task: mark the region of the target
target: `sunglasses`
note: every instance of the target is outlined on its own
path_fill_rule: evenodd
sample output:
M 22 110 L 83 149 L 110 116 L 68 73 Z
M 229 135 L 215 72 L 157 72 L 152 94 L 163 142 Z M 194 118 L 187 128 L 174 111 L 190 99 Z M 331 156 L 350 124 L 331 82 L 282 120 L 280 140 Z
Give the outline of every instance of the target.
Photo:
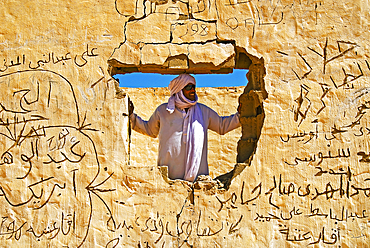
M 191 84 L 189 84 L 183 88 L 188 91 L 192 89 L 195 89 L 195 85 Z

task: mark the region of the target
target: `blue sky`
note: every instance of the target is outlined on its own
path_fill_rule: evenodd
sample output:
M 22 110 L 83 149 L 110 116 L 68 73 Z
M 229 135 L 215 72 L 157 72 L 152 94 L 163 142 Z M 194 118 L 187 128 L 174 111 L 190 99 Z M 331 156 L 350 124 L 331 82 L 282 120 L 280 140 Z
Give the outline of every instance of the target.
M 138 88 L 155 87 L 167 87 L 170 81 L 178 75 L 164 75 L 153 73 L 131 73 L 129 74 L 119 75 L 115 75 L 114 78 L 118 78 L 120 82 L 120 87 Z M 196 79 L 197 87 L 219 87 L 242 86 L 246 86 L 247 84 L 246 74 L 249 70 L 235 69 L 234 68 L 233 73 L 227 74 L 192 74 Z

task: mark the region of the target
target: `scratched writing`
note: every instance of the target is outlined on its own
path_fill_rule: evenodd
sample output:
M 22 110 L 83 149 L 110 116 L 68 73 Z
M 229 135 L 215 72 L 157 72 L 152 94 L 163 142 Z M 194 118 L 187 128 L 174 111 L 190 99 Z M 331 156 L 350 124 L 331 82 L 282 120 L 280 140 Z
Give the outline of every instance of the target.
M 325 230 L 325 227 L 322 227 L 321 231 L 317 234 L 315 235 L 311 232 L 313 231 L 302 230 L 295 228 L 291 228 L 285 226 L 285 225 L 281 225 L 279 226 L 284 227 L 278 231 L 281 233 L 284 237 L 285 235 L 285 240 L 292 242 L 312 241 L 306 244 L 307 246 L 314 245 L 320 243 L 333 245 L 340 241 L 340 228 L 332 228 L 328 233 L 328 230 Z
M 311 100 L 306 96 L 308 96 L 310 87 L 306 85 L 301 85 L 301 87 L 300 94 L 298 98 L 294 100 L 297 104 L 297 108 L 293 108 L 294 116 L 294 120 L 296 123 L 300 119 L 298 126 L 299 126 L 306 117 L 307 115 L 307 113 L 311 106 Z
M 125 233 L 126 235 L 120 234 L 127 237 L 127 234 L 137 232 L 150 234 L 154 235 L 151 244 L 154 246 L 165 244 L 166 237 L 173 238 L 178 241 L 179 247 L 191 243 L 194 239 L 210 237 L 220 234 L 224 236 L 227 235 L 232 235 L 239 230 L 241 224 L 243 219 L 243 215 L 239 215 L 239 218 L 234 221 L 231 221 L 227 219 L 222 220 L 212 219 L 212 225 L 206 224 L 204 220 L 207 213 L 204 213 L 200 210 L 195 218 L 189 218 L 183 217 L 183 213 L 180 214 L 171 218 L 166 217 L 166 215 L 162 215 L 157 212 L 154 217 L 143 217 L 139 216 L 135 218 L 135 221 L 127 221 L 117 222 L 111 218 L 107 221 L 107 228 L 112 232 Z M 114 239 L 108 242 L 114 242 L 113 240 L 119 242 L 120 238 Z
M 283 162 L 289 165 L 295 166 L 299 164 L 300 163 L 309 163 L 309 165 L 316 166 L 320 165 L 324 160 L 325 159 L 344 158 L 349 158 L 351 155 L 350 150 L 348 147 L 345 151 L 345 149 L 338 149 L 337 153 L 336 154 L 332 154 L 329 150 L 327 155 L 322 154 L 324 153 L 322 152 L 318 152 L 317 155 L 315 154 L 308 157 L 301 158 L 297 157 L 295 157 L 294 162 L 288 163 L 290 162 L 285 161 Z
M 361 196 L 366 197 L 370 197 L 370 189 L 365 183 L 369 180 L 366 178 L 358 183 L 355 183 L 356 177 L 352 172 L 350 168 L 345 169 L 341 168 L 337 171 L 332 169 L 326 170 L 318 166 L 314 168 L 318 171 L 314 175 L 314 177 L 331 177 L 330 181 L 324 183 L 324 187 L 320 186 L 316 186 L 310 183 L 301 185 L 292 182 L 290 183 L 285 183 L 281 174 L 277 177 L 273 176 L 272 181 L 273 187 L 264 186 L 261 182 L 251 190 L 250 197 L 246 197 L 245 187 L 245 182 L 243 182 L 239 195 L 234 191 L 229 198 L 224 200 L 217 196 L 216 197 L 220 206 L 218 212 L 228 209 L 236 209 L 244 205 L 247 206 L 264 196 L 268 196 L 268 200 L 270 205 L 277 209 L 281 209 L 273 202 L 274 196 L 287 196 L 294 195 L 303 198 L 307 198 L 312 201 L 323 198 L 326 200 L 337 198 L 346 198 L 348 199 Z
M 369 217 L 366 213 L 366 209 L 362 209 L 361 213 L 347 209 L 343 206 L 340 212 L 336 213 L 332 208 L 328 212 L 324 212 L 318 207 L 314 207 L 311 203 L 310 210 L 304 209 L 305 213 L 299 208 L 294 207 L 289 211 L 281 211 L 277 213 L 274 211 L 275 213 L 269 212 L 265 215 L 258 213 L 256 213 L 255 221 L 264 222 L 268 222 L 276 220 L 280 220 L 285 221 L 290 220 L 294 217 L 302 215 L 306 218 L 315 217 L 321 217 L 330 220 L 334 221 L 335 223 L 342 222 L 347 222 L 351 220 L 362 219 L 366 219 Z
M 245 12 L 256 13 L 253 15 L 252 13 L 251 20 L 254 26 L 255 23 L 259 26 L 268 25 L 274 25 L 278 24 L 282 22 L 284 17 L 284 11 L 283 13 L 281 2 L 277 1 L 276 3 L 263 1 L 239 1 L 241 0 L 233 1 L 228 0 L 221 4 L 220 4 L 226 11 L 229 6 L 237 6 L 241 10 L 246 10 Z M 247 6 L 252 10 L 247 11 L 243 6 Z M 236 19 L 234 20 L 238 21 L 237 17 L 230 17 Z M 244 13 L 244 17 L 246 15 L 248 16 L 249 13 Z M 242 21 L 245 22 L 246 19 Z M 228 26 L 231 28 L 233 27 Z
M 286 196 L 295 195 L 299 197 L 306 198 L 313 200 L 319 199 L 323 197 L 327 200 L 337 197 L 341 198 L 345 197 L 349 199 L 357 196 L 361 194 L 366 197 L 370 197 L 369 189 L 366 185 L 366 179 L 363 180 L 361 184 L 352 183 L 354 176 L 350 168 L 345 169 L 341 169 L 337 171 L 331 170 L 324 170 L 320 167 L 315 167 L 318 171 L 314 176 L 316 177 L 325 176 L 336 176 L 339 178 L 337 187 L 334 182 L 330 181 L 324 184 L 324 189 L 320 189 L 322 186 L 315 186 L 309 183 L 305 185 L 298 185 L 294 183 L 285 184 L 281 174 L 279 176 L 277 180 L 274 175 L 272 179 L 273 183 L 273 187 L 267 187 L 264 191 L 262 182 L 255 186 L 251 192 L 251 197 L 247 200 L 244 192 L 245 190 L 245 181 L 242 185 L 239 196 L 234 192 L 228 199 L 223 200 L 216 196 L 220 206 L 218 211 L 226 210 L 227 203 L 230 203 L 230 208 L 235 209 L 244 205 L 248 206 L 251 203 L 265 195 L 265 196 L 269 195 L 269 204 L 278 209 L 280 208 L 272 202 L 274 194 L 280 196 Z
M 217 5 L 217 9 L 223 11 L 220 11 L 220 20 L 224 25 L 231 30 L 239 32 L 243 31 L 247 31 L 253 40 L 256 36 L 257 29 L 258 30 L 268 26 L 274 26 L 279 25 L 284 23 L 284 17 L 290 9 L 284 6 L 281 1 L 256 1 L 250 0 L 246 1 L 242 0 L 226 0 L 222 1 L 216 1 Z M 295 6 L 293 2 L 292 7 Z M 236 8 L 239 11 L 235 11 Z
M 121 0 L 116 0 L 115 3 L 116 10 L 119 14 L 124 16 L 133 18 L 134 17 L 138 19 L 149 16 L 152 14 L 160 14 L 165 16 L 164 20 L 178 20 L 191 19 L 190 16 L 192 13 L 196 19 L 202 19 L 198 17 L 211 9 L 211 4 L 214 9 L 214 1 L 199 0 L 201 1 L 189 1 L 189 3 L 179 2 L 164 1 L 160 2 L 152 1 L 136 1 L 135 5 L 134 3 L 129 4 Z
M 328 39 L 327 37 L 321 53 L 313 48 L 309 47 L 307 48 L 322 58 L 323 63 L 322 68 L 323 74 L 327 73 L 326 72 L 327 65 L 332 62 L 344 56 L 348 53 L 353 50 L 358 46 L 356 43 L 347 41 L 337 41 L 337 45 L 338 53 L 330 57 L 328 57 L 329 52 L 328 51 Z M 359 77 L 349 79 L 344 71 L 345 76 L 344 81 L 344 83 L 348 83 L 355 80 Z M 351 80 L 348 82 L 346 80 Z M 362 72 L 360 68 L 359 68 L 361 72 Z M 345 48 L 342 47 L 345 46 Z
M 78 72 L 76 78 L 91 79 L 82 71 L 95 63 L 94 59 L 104 53 L 87 43 L 77 52 L 67 49 L 63 51 L 49 50 L 37 57 L 21 54 L 0 59 L 0 88 L 2 95 L 0 106 L 0 237 L 4 243 L 8 240 L 19 246 L 27 242 L 36 247 L 78 247 L 85 246 L 120 247 L 209 247 L 248 246 L 247 239 L 277 247 L 292 246 L 322 246 L 349 247 L 347 240 L 363 240 L 366 248 L 369 234 L 369 210 L 367 204 L 370 193 L 370 178 L 367 166 L 370 161 L 370 153 L 367 140 L 370 130 L 368 113 L 370 106 L 368 95 L 370 88 L 365 89 L 370 66 L 366 55 L 358 58 L 364 46 L 354 40 L 311 37 L 320 26 L 328 27 L 334 23 L 341 23 L 331 29 L 342 37 L 348 37 L 337 27 L 349 24 L 347 15 L 342 18 L 339 6 L 349 7 L 347 12 L 355 12 L 349 1 L 345 2 L 258 0 L 224 0 L 174 1 L 138 0 L 132 1 L 114 0 L 116 11 L 120 14 L 125 38 L 139 34 L 130 32 L 129 24 L 142 22 L 154 31 L 159 27 L 166 28 L 167 36 L 159 43 L 156 34 L 145 42 L 138 38 L 139 49 L 151 42 L 157 44 L 180 43 L 231 42 L 239 50 L 253 48 L 253 54 L 258 54 L 272 61 L 274 56 L 265 56 L 266 52 L 262 38 L 272 37 L 271 47 L 280 46 L 276 54 L 293 62 L 283 66 L 282 80 L 290 91 L 286 109 L 278 100 L 275 105 L 288 113 L 283 119 L 282 132 L 275 132 L 269 138 L 269 125 L 261 136 L 268 148 L 275 149 L 275 144 L 266 142 L 270 138 L 277 143 L 277 154 L 259 146 L 251 166 L 231 179 L 235 182 L 225 189 L 205 193 L 192 185 L 192 193 L 187 197 L 178 181 L 165 188 L 161 182 L 153 182 L 154 169 L 149 179 L 136 171 L 131 183 L 130 175 L 118 176 L 119 171 L 127 172 L 126 168 L 119 168 L 116 157 L 109 145 L 121 144 L 104 134 L 105 126 L 100 126 L 91 116 L 96 107 L 81 110 L 77 99 L 89 107 L 95 98 L 109 98 L 111 92 L 98 92 L 99 87 L 93 87 L 105 79 L 104 68 L 102 77 L 94 82 L 89 81 L 90 88 L 85 91 L 78 82 L 71 83 L 68 78 L 50 69 L 66 70 L 73 66 Z M 278 117 L 270 118 L 275 96 L 272 92 L 279 89 L 270 78 L 275 66 L 271 63 L 266 71 L 271 96 L 266 103 L 266 116 L 272 125 Z M 303 40 L 302 44 L 290 51 L 283 50 Z M 339 10 L 333 14 L 325 12 L 328 7 Z M 176 199 L 186 197 L 183 207 Z M 107 167 L 102 168 L 100 161 L 104 159 Z M 174 196 L 175 200 L 167 201 L 168 196 Z M 291 34 L 295 42 L 287 41 Z M 77 98 L 74 86 L 80 90 Z M 111 127 L 114 132 L 119 131 L 117 127 Z M 130 192 L 125 195 L 124 186 Z M 143 32 L 146 37 L 152 32 Z
M 173 37 L 170 42 L 178 44 L 180 39 L 185 37 L 193 42 L 202 42 L 215 40 L 218 38 L 215 31 L 217 22 L 220 22 L 233 31 L 243 29 L 251 30 L 251 35 L 254 39 L 256 29 L 283 23 L 285 11 L 291 11 L 279 1 L 233 0 L 189 1 L 189 3 L 182 2 L 162 1 L 137 1 L 129 4 L 121 0 L 116 0 L 115 3 L 116 10 L 119 14 L 130 18 L 127 23 L 129 27 L 131 22 L 138 22 L 153 15 L 162 22 L 169 22 L 166 24 L 171 26 L 171 37 Z M 131 36 L 131 31 L 127 28 L 124 33 L 130 41 L 136 38 Z M 183 21 L 191 21 L 190 25 L 184 24 Z M 150 25 L 155 26 L 160 25 L 155 22 Z M 193 23 L 196 19 L 199 23 Z M 148 43 L 156 43 L 152 41 Z
M 368 90 L 366 86 L 366 76 L 370 69 L 367 59 L 359 58 L 359 53 L 362 49 L 356 42 L 339 40 L 326 39 L 316 45 L 309 45 L 304 53 L 291 54 L 287 52 L 277 51 L 284 57 L 294 57 L 301 62 L 302 69 L 291 68 L 292 74 L 291 80 L 285 82 L 298 82 L 300 86 L 299 91 L 295 93 L 291 107 L 292 119 L 300 129 L 288 134 L 280 135 L 280 141 L 284 143 L 295 142 L 301 145 L 311 146 L 326 143 L 328 147 L 332 146 L 336 147 L 342 140 L 351 141 L 358 140 L 359 143 L 369 134 L 368 117 L 369 102 L 367 98 Z M 283 159 L 284 163 L 295 165 L 299 162 L 307 162 L 312 164 L 317 157 L 311 157 L 293 155 L 293 158 Z M 367 151 L 362 148 L 358 147 L 357 142 L 353 142 L 352 152 L 360 157 L 358 162 L 367 162 L 366 157 Z M 321 117 L 327 115 L 330 111 L 332 118 L 325 122 L 321 121 Z M 317 57 L 321 58 L 321 63 L 315 63 L 313 59 Z M 319 75 L 322 79 L 316 80 Z M 303 124 L 306 128 L 301 128 Z
M 356 42 L 326 39 L 316 44 L 307 46 L 305 51 L 294 54 L 280 50 L 282 58 L 293 57 L 299 61 L 300 68 L 291 68 L 292 73 L 287 83 L 297 83 L 296 90 L 292 99 L 291 119 L 299 129 L 279 137 L 282 145 L 294 144 L 298 146 L 297 153 L 286 155 L 281 161 L 288 166 L 304 168 L 312 173 L 312 180 L 308 175 L 306 184 L 284 183 L 283 175 L 273 176 L 273 186 L 270 190 L 257 188 L 251 196 L 257 197 L 256 193 L 261 192 L 255 203 L 262 200 L 263 193 L 267 191 L 268 202 L 272 207 L 267 211 L 256 211 L 254 220 L 260 223 L 274 223 L 279 224 L 279 232 L 282 238 L 288 242 L 305 246 L 326 245 L 341 245 L 343 238 L 360 239 L 365 241 L 367 230 L 366 226 L 369 220 L 369 213 L 364 203 L 369 196 L 368 174 L 361 165 L 369 162 L 369 150 L 363 144 L 369 135 L 368 116 L 369 103 L 368 98 L 367 75 L 369 71 L 369 64 L 366 58 L 358 56 L 362 51 L 360 46 Z M 322 223 L 321 227 L 313 229 L 303 225 L 298 227 L 296 223 L 303 223 L 312 219 L 317 223 Z M 301 204 L 292 200 L 293 196 L 306 199 L 307 205 Z M 285 207 L 281 206 L 281 197 L 290 203 Z M 233 205 L 239 208 L 238 201 Z M 330 115 L 326 120 L 321 117 Z M 326 206 L 325 201 L 332 202 Z M 307 153 L 308 146 L 312 151 Z M 348 144 L 343 147 L 343 141 Z
M 70 232 L 74 232 L 76 228 L 76 213 L 67 213 L 62 212 L 59 219 L 51 222 L 51 224 L 45 227 L 36 227 L 26 221 L 21 222 L 19 223 L 15 220 L 7 216 L 1 218 L 0 231 L 0 235 L 8 239 L 13 239 L 17 241 L 21 239 L 25 235 L 30 235 L 38 241 L 39 241 L 43 238 L 50 240 L 54 239 L 59 235 L 67 236 Z
M 311 131 L 300 131 L 293 134 L 288 134 L 285 136 L 280 136 L 280 140 L 286 143 L 293 140 L 296 140 L 296 142 L 300 142 L 305 145 L 314 139 L 321 137 L 328 141 L 332 140 L 337 139 L 339 135 L 344 136 L 346 135 L 352 138 L 360 137 L 366 135 L 366 136 L 370 134 L 370 128 L 361 125 L 362 119 L 367 112 L 363 110 L 368 108 L 368 102 L 363 103 L 358 108 L 359 111 L 354 119 L 342 124 L 341 126 L 337 126 L 337 124 L 333 124 L 333 126 L 328 130 L 321 130 L 319 131 L 317 123 L 318 123 L 316 118 L 312 123 L 316 124 L 315 130 Z
M 9 70 L 14 67 L 20 67 L 24 69 L 26 67 L 29 69 L 37 69 L 42 68 L 49 64 L 58 64 L 60 63 L 65 66 L 68 61 L 73 61 L 75 66 L 81 67 L 85 66 L 92 57 L 100 56 L 96 53 L 97 49 L 96 47 L 90 48 L 87 43 L 86 50 L 81 54 L 77 54 L 72 57 L 71 52 L 67 52 L 66 54 L 58 56 L 55 52 L 50 52 L 46 55 L 44 54 L 42 58 L 35 61 L 31 59 L 27 58 L 25 54 L 16 57 L 16 59 L 4 59 L 2 64 L 0 68 L 0 72 L 5 72 Z
M 362 227 L 359 231 L 357 224 L 366 225 L 369 219 L 368 209 L 364 206 L 358 205 L 355 209 L 345 201 L 349 199 L 356 200 L 370 197 L 370 189 L 367 185 L 369 175 L 360 175 L 354 174 L 352 168 L 327 169 L 317 166 L 312 170 L 314 181 L 298 183 L 284 178 L 283 174 L 279 174 L 267 180 L 262 179 L 253 185 L 247 181 L 243 181 L 238 191 L 232 191 L 225 195 L 214 195 L 215 202 L 210 204 L 218 204 L 218 213 L 228 213 L 228 217 L 212 218 L 213 214 L 205 210 L 197 209 L 195 213 L 193 209 L 181 209 L 180 213 L 171 212 L 150 214 L 149 216 L 137 215 L 133 218 L 119 220 L 111 218 L 106 222 L 107 228 L 110 232 L 115 233 L 115 237 L 107 241 L 107 247 L 129 243 L 136 246 L 145 247 L 171 247 L 172 242 L 176 242 L 178 248 L 196 244 L 196 240 L 208 237 L 225 237 L 236 234 L 250 222 L 260 225 L 268 224 L 279 226 L 276 230 L 286 242 L 301 243 L 307 246 L 312 246 L 316 244 L 341 244 L 343 237 L 350 236 L 354 238 L 366 237 Z M 297 226 L 297 223 L 304 221 L 311 224 L 312 220 L 327 223 L 313 229 L 310 225 L 302 226 Z M 135 234 L 145 236 L 145 239 L 135 240 Z M 328 201 L 338 200 L 329 205 L 323 205 L 322 201 Z M 354 226 L 352 231 L 346 230 L 352 225 Z M 117 202 L 122 207 L 126 206 L 121 202 Z M 245 210 L 250 211 L 250 214 L 245 214 Z M 194 202 L 190 204 L 198 204 Z
M 196 21 L 188 21 L 186 22 L 177 22 L 173 24 L 171 24 L 171 35 L 173 38 L 173 43 L 193 42 L 201 41 L 205 39 L 208 40 L 215 40 L 216 38 L 216 27 L 215 23 L 204 22 Z
M 53 71 L 37 69 L 13 72 L 0 76 L 0 85 L 4 100 L 0 101 L 0 169 L 1 173 L 0 192 L 1 205 L 19 213 L 15 219 L 3 214 L 0 230 L 0 235 L 12 239 L 18 240 L 24 235 L 30 235 L 37 241 L 57 239 L 63 239 L 59 236 L 67 236 L 71 246 L 77 246 L 84 242 L 89 232 L 89 227 L 91 223 L 92 195 L 100 196 L 104 192 L 114 191 L 115 189 L 100 189 L 113 174 L 106 171 L 101 172 L 99 160 L 97 158 L 95 145 L 90 135 L 98 130 L 91 127 L 91 124 L 86 122 L 86 116 L 80 114 L 74 90 L 71 83 L 63 76 Z M 60 219 L 44 223 L 31 219 L 25 210 L 29 209 L 36 215 L 45 216 L 47 212 L 51 210 L 56 202 L 60 202 L 58 208 L 61 212 Z M 92 54 L 93 50 L 87 50 L 85 55 Z M 111 212 L 107 204 L 107 212 Z
M 360 236 L 358 234 L 358 228 L 357 223 L 367 223 L 370 216 L 366 207 L 361 205 L 354 208 L 345 199 L 352 199 L 357 200 L 363 197 L 368 198 L 370 195 L 370 189 L 367 183 L 369 176 L 354 175 L 350 167 L 337 170 L 330 169 L 326 169 L 316 166 L 316 171 L 313 176 L 315 178 L 322 178 L 319 180 L 327 180 L 323 185 L 319 184 L 315 185 L 318 180 L 314 180 L 310 183 L 303 184 L 299 184 L 283 179 L 283 175 L 274 176 L 264 184 L 262 180 L 249 187 L 244 180 L 239 192 L 229 192 L 230 197 L 223 198 L 219 196 L 215 196 L 219 205 L 218 212 L 227 211 L 227 212 L 234 211 L 238 212 L 242 209 L 248 209 L 252 214 L 254 222 L 262 223 L 269 223 L 279 225 L 279 232 L 287 242 L 305 242 L 304 245 L 312 245 L 320 243 L 329 244 L 341 244 L 340 235 L 347 235 L 347 231 L 352 237 L 365 237 L 362 230 Z M 305 222 L 310 223 L 310 219 L 326 220 L 328 225 L 323 225 L 320 230 L 309 228 L 310 225 L 295 228 L 289 227 Z M 329 201 L 333 199 L 341 200 L 328 206 L 321 203 L 321 201 Z M 344 230 L 352 225 L 356 231 Z M 261 209 L 257 206 L 265 206 L 265 202 L 270 205 L 270 208 L 264 207 Z M 309 204 L 299 204 L 301 198 Z M 339 227 L 340 223 L 345 223 L 346 226 Z

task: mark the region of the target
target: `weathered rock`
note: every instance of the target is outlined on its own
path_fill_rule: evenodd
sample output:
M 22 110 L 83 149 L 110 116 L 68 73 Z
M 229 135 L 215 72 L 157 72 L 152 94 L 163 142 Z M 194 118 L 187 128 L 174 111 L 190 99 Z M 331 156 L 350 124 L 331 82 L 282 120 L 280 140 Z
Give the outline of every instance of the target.
M 144 65 L 154 64 L 157 65 L 163 65 L 169 56 L 169 51 L 167 46 L 165 45 L 144 45 L 141 50 L 141 63 Z
M 369 56 L 369 6 L 367 1 L 299 1 L 221 0 L 199 1 L 137 0 L 3 1 L 0 5 L 0 90 L 0 217 L 0 247 L 300 247 L 313 246 L 368 247 L 370 234 L 368 226 L 369 164 Z M 246 88 L 198 89 L 199 99 L 222 115 L 234 113 L 240 107 L 242 128 L 222 136 L 209 132 L 209 154 L 210 176 L 203 177 L 196 183 L 169 179 L 165 168 L 156 165 L 157 141 L 131 132 L 128 117 L 128 96 L 135 104 L 137 113 L 146 120 L 157 105 L 169 99 L 167 89 L 121 89 L 111 76 L 118 73 L 153 72 L 166 74 L 189 73 L 229 73 L 235 68 L 248 70 Z
M 192 62 L 196 64 L 201 63 L 211 63 L 215 66 L 218 66 L 225 62 L 231 57 L 235 55 L 235 51 L 233 46 L 230 44 L 216 44 L 208 43 L 203 45 L 201 44 L 191 44 L 189 47 L 189 58 Z
M 118 67 L 122 65 L 130 66 L 134 66 L 138 67 L 140 64 L 141 60 L 140 47 L 137 45 L 133 43 L 129 42 L 125 42 L 118 47 L 120 48 L 117 48 L 109 59 L 109 61 L 110 65 L 114 67 Z
M 140 19 L 129 22 L 126 25 L 126 29 L 125 33 L 126 33 L 127 40 L 136 44 L 141 43 L 165 43 L 170 42 L 171 24 L 169 21 L 165 21 L 163 18 L 164 15 L 160 13 L 153 13 L 143 19 Z

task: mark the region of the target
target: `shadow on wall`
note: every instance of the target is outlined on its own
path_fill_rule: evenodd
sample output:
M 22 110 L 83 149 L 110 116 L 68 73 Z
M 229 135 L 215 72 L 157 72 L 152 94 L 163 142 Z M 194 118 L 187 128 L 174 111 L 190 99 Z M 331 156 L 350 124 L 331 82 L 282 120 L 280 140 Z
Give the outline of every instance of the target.
M 236 164 L 232 170 L 224 174 L 217 176 L 214 180 L 219 182 L 217 187 L 220 189 L 228 189 L 233 179 L 242 172 L 245 168 L 250 165 L 254 155 L 261 132 L 265 116 L 263 106 L 263 102 L 267 97 L 267 93 L 265 89 L 264 81 L 265 71 L 263 58 L 257 58 L 247 53 L 245 49 L 234 46 L 235 52 L 233 57 L 228 59 L 228 63 L 216 67 L 207 63 L 200 63 L 194 64 L 184 54 L 182 58 L 175 58 L 186 60 L 188 68 L 184 69 L 174 69 L 165 64 L 160 66 L 156 65 L 145 65 L 133 66 L 129 64 L 125 64 L 114 59 L 108 61 L 111 75 L 131 73 L 134 72 L 154 72 L 174 76 L 181 73 L 202 74 L 219 74 L 230 73 L 235 69 L 241 69 L 248 70 L 247 76 L 248 84 L 239 98 L 239 102 L 241 114 L 242 135 L 237 146 L 237 159 Z M 122 97 L 124 92 L 119 86 L 117 81 L 116 93 L 117 97 Z M 166 174 L 165 168 L 162 167 L 161 171 L 164 178 L 168 183 L 174 182 L 168 178 Z

